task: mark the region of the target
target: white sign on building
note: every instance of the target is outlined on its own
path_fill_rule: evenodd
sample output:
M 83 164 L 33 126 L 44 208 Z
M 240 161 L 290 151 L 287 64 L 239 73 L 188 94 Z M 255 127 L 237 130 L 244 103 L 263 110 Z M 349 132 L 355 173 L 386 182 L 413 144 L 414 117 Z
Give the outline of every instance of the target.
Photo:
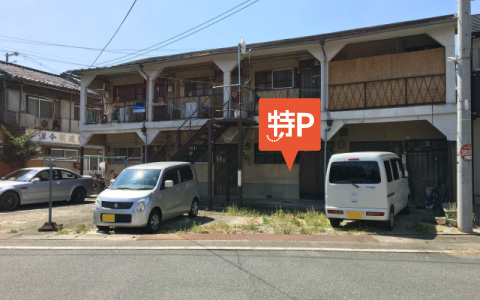
M 57 144 L 74 145 L 79 145 L 79 134 L 71 133 L 67 133 L 51 131 L 39 131 L 32 139 L 32 141 L 36 142 L 47 143 Z

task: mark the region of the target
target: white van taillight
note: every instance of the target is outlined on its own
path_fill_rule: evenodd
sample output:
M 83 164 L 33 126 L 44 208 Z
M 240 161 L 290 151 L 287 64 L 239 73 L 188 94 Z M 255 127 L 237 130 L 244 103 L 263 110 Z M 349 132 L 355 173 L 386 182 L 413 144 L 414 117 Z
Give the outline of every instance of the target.
M 366 212 L 366 216 L 383 216 L 386 214 L 383 212 Z
M 350 161 L 359 161 L 359 158 L 349 158 L 351 159 L 347 159 Z
M 333 214 L 343 214 L 345 213 L 341 210 L 327 210 L 328 213 Z

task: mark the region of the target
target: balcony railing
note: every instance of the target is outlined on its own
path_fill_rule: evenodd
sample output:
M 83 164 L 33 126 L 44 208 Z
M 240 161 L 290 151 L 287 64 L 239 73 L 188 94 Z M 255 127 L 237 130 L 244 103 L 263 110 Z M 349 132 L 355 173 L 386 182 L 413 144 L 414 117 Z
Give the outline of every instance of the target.
M 240 94 L 241 100 L 239 102 L 239 96 L 238 87 L 233 86 L 229 89 L 219 88 L 213 89 L 209 96 L 198 96 L 166 98 L 155 99 L 152 103 L 152 121 L 186 120 L 192 118 L 196 119 L 219 118 L 231 118 L 238 117 L 241 110 L 242 112 L 242 117 L 253 117 L 258 98 L 255 94 L 255 91 L 248 88 L 243 88 Z M 113 109 L 100 120 L 92 119 L 87 124 L 98 123 L 128 123 L 143 122 L 146 118 L 146 113 L 145 101 L 133 101 L 114 105 Z M 224 93 L 228 93 L 228 101 L 224 98 Z
M 446 78 L 445 74 L 428 75 L 369 81 L 329 85 L 329 111 L 335 111 L 382 108 L 446 103 Z M 248 118 L 258 115 L 258 101 L 262 98 L 320 98 L 320 90 L 296 88 L 260 91 L 243 87 L 240 94 L 235 85 L 229 89 L 213 89 L 209 96 L 178 97 L 163 99 L 156 99 L 152 104 L 152 121 L 160 121 L 215 118 L 236 118 L 240 116 Z M 128 103 L 118 104 L 101 120 L 95 122 L 109 123 L 122 123 L 143 122 L 146 118 L 146 112 L 145 102 L 138 101 Z M 225 98 L 224 93 L 229 93 Z
M 391 79 L 351 83 L 345 84 L 329 85 L 329 110 L 334 111 L 363 109 L 380 108 L 446 103 L 446 83 L 445 74 L 430 75 Z

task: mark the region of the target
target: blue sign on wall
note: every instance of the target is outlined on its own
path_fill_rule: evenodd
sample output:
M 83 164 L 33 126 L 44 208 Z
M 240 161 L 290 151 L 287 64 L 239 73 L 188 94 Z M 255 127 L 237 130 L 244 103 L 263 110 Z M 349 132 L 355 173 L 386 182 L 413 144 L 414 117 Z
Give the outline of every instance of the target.
M 145 105 L 134 105 L 133 110 L 134 113 L 145 113 Z

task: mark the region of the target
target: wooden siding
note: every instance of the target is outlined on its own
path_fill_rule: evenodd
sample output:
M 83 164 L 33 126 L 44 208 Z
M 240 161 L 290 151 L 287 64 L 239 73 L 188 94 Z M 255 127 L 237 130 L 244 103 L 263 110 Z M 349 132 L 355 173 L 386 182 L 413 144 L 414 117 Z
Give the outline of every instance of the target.
M 329 64 L 329 110 L 336 110 L 363 109 L 368 108 L 427 104 L 436 103 L 445 103 L 446 99 L 445 64 L 445 48 L 440 48 L 426 50 L 386 55 L 341 61 L 334 61 Z

